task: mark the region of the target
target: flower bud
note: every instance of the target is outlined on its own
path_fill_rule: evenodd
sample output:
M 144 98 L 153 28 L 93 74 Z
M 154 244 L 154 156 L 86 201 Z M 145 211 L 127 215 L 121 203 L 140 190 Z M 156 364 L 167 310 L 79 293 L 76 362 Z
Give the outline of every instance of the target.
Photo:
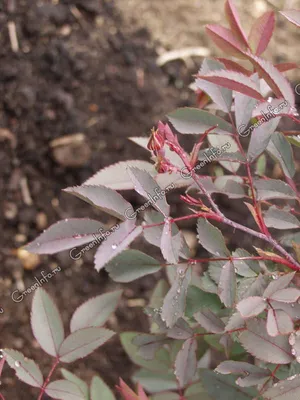
M 148 143 L 147 148 L 152 151 L 156 152 L 160 150 L 164 145 L 165 140 L 164 135 L 159 129 L 155 130 L 156 129 L 152 129 L 151 134 L 151 136 Z

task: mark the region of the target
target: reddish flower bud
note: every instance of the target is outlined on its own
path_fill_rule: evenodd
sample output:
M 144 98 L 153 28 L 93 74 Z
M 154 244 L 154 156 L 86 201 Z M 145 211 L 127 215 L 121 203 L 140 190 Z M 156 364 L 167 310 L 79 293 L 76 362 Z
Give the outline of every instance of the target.
M 162 132 L 158 129 L 156 130 L 152 129 L 151 134 L 151 136 L 148 143 L 147 148 L 152 151 L 156 152 L 160 150 L 164 145 L 165 142 L 164 133 Z

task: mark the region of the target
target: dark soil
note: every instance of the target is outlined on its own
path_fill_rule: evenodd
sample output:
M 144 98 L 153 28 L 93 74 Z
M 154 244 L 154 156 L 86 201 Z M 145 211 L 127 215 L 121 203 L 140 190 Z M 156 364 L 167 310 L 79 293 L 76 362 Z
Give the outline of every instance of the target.
M 90 297 L 116 288 L 104 272 L 98 273 L 93 268 L 93 251 L 81 263 L 72 261 L 67 252 L 51 257 L 42 257 L 34 270 L 27 269 L 34 266 L 30 260 L 24 263 L 16 249 L 35 237 L 43 229 L 61 218 L 70 217 L 84 217 L 99 218 L 106 222 L 112 222 L 84 203 L 61 192 L 63 188 L 80 184 L 101 168 L 117 161 L 139 158 L 147 159 L 147 154 L 129 141 L 126 137 L 147 134 L 151 127 L 170 110 L 188 103 L 189 90 L 179 91 L 174 84 L 176 75 L 188 82 L 193 71 L 188 71 L 182 62 L 174 63 L 164 70 L 156 66 L 157 53 L 147 29 L 127 27 L 113 2 L 109 1 L 64 0 L 59 2 L 7 1 L 7 5 L 0 5 L 1 34 L 0 39 L 0 119 L 1 123 L 0 184 L 2 191 L 0 224 L 1 228 L 1 275 L 0 279 L 1 307 L 4 312 L 0 316 L 1 327 L 0 346 L 18 349 L 27 356 L 36 360 L 46 375 L 53 361 L 42 352 L 33 337 L 30 326 L 30 313 L 31 295 L 19 303 L 12 301 L 11 294 L 15 289 L 24 290 L 32 285 L 35 278 L 59 265 L 63 270 L 43 287 L 55 298 L 62 313 L 66 327 L 74 309 Z M 95 374 L 101 375 L 112 388 L 121 376 L 127 381 L 133 368 L 124 352 L 117 336 L 88 358 L 67 367 L 88 381 Z M 110 319 L 108 326 L 116 331 L 147 329 L 147 320 L 140 307 L 128 307 L 127 300 L 133 298 L 146 298 L 156 279 L 151 277 L 132 285 L 126 285 L 123 300 L 114 318 Z M 28 400 L 37 397 L 37 392 L 17 380 L 11 370 L 5 368 L 2 378 L 2 392 L 6 399 Z M 76 133 L 84 134 L 84 143 L 77 147 L 75 139 L 54 154 L 50 144 L 53 139 Z M 12 52 L 7 25 L 9 21 L 15 22 L 20 51 Z M 135 195 L 129 193 L 128 197 L 135 203 L 139 201 Z M 55 377 L 61 377 L 59 371 Z

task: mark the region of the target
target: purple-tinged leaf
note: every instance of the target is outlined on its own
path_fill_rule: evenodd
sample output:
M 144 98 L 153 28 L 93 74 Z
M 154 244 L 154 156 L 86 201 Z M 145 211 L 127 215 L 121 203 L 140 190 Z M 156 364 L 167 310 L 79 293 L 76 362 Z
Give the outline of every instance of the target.
M 278 310 L 282 310 L 286 312 L 292 319 L 296 321 L 300 319 L 300 304 L 298 303 L 286 303 L 274 301 L 270 300 L 270 304 L 273 309 Z
M 165 321 L 167 326 L 171 328 L 175 325 L 178 319 L 184 316 L 185 309 L 186 303 L 187 290 L 191 279 L 191 269 L 186 265 L 182 265 L 177 268 L 177 277 L 166 296 L 163 303 L 161 315 L 163 321 Z
M 289 343 L 292 347 L 292 351 L 291 352 L 294 357 L 295 357 L 297 362 L 299 363 L 300 361 L 300 331 L 299 329 L 294 332 L 293 331 L 289 337 Z
M 53 224 L 33 241 L 24 247 L 27 251 L 39 254 L 52 254 L 88 243 L 98 238 L 99 234 L 104 233 L 106 230 L 105 226 L 101 223 L 95 220 L 81 218 L 79 219 L 66 219 Z
M 147 225 L 160 224 L 159 226 L 154 226 L 149 228 L 145 228 L 143 232 L 145 239 L 151 244 L 157 247 L 161 248 L 161 240 L 164 227 L 164 224 L 161 224 L 165 220 L 162 214 L 153 210 L 154 211 L 147 211 L 144 216 Z M 190 250 L 183 236 L 182 237 L 182 247 L 180 252 L 180 256 L 185 259 L 190 259 Z M 175 223 L 172 223 L 171 228 L 173 238 L 177 236 L 180 231 Z
M 253 64 L 261 78 L 263 78 L 278 98 L 284 98 L 289 104 L 290 108 L 295 107 L 295 97 L 294 93 L 290 84 L 283 74 L 276 69 L 271 62 L 268 61 L 254 55 L 248 53 L 248 57 L 249 61 Z
M 266 150 L 272 156 L 279 162 L 282 168 L 284 175 L 290 178 L 293 178 L 295 171 L 295 163 L 293 157 L 293 153 L 291 144 L 289 142 L 283 134 L 276 132 L 274 132 Z
M 222 111 L 227 112 L 231 112 L 232 96 L 232 91 L 229 89 L 223 88 L 213 83 L 208 82 L 202 79 L 195 79 L 195 85 L 197 89 L 200 89 L 209 95 L 213 102 L 217 104 Z M 200 75 L 206 75 L 208 72 L 213 71 L 221 70 L 225 68 L 223 64 L 215 60 L 208 59 L 204 59 L 201 69 L 199 72 Z
M 103 380 L 103 379 L 97 376 L 94 376 L 91 383 L 90 389 L 91 399 L 89 400 L 116 400 L 115 396 L 109 387 Z
M 240 65 L 236 62 L 225 58 L 219 57 L 215 58 L 222 63 L 226 68 L 228 70 L 238 72 L 249 77 L 252 75 L 252 72 Z
M 179 133 L 186 134 L 198 134 L 203 133 L 207 130 L 213 126 L 218 125 L 218 127 L 214 129 L 214 132 L 220 134 L 233 133 L 233 129 L 232 125 L 227 122 L 223 119 L 212 114 L 206 111 L 201 110 L 194 108 L 184 107 L 176 110 L 169 114 L 168 113 L 168 118 L 174 127 Z
M 244 51 L 246 50 L 246 46 L 237 39 L 235 34 L 230 30 L 222 26 L 218 25 L 206 25 L 206 32 L 208 35 L 218 47 L 226 53 L 232 56 L 239 58 L 246 58 Z
M 125 200 L 119 193 L 111 189 L 104 186 L 96 185 L 98 186 L 86 185 L 81 186 L 65 188 L 64 191 L 74 195 L 87 202 L 116 217 L 124 221 L 128 212 L 135 213 L 130 203 Z
M 296 288 L 289 288 L 285 289 L 282 289 L 275 292 L 268 298 L 271 300 L 273 300 L 286 303 L 294 303 L 299 300 L 300 294 L 300 290 Z
M 237 286 L 236 281 L 236 275 L 233 263 L 229 260 L 222 268 L 219 285 L 218 288 L 218 292 L 220 299 L 225 306 L 229 308 L 233 307 L 235 303 L 236 299 Z
M 197 342 L 195 338 L 191 338 L 186 340 L 183 345 L 181 349 L 178 353 L 176 357 L 175 366 L 175 374 L 178 380 L 180 387 L 184 387 L 193 380 L 196 373 L 197 367 L 197 357 L 196 359 Z
M 143 230 L 141 226 L 132 226 L 132 221 L 126 221 L 121 224 L 118 230 L 113 232 L 101 245 L 98 249 L 95 255 L 95 267 L 97 271 L 103 268 L 107 263 L 124 250 L 141 234 Z
M 277 116 L 281 116 L 282 114 L 286 115 L 287 114 L 293 114 L 289 104 L 287 101 L 281 98 L 268 98 L 268 100 L 261 103 L 254 109 L 252 116 L 254 117 L 258 117 L 262 118 L 262 121 L 265 122 L 268 120 Z M 261 81 L 262 84 L 265 81 Z
M 81 379 L 79 378 L 74 374 L 63 368 L 61 368 L 61 372 L 63 376 L 63 378 L 71 382 L 72 382 L 79 387 L 79 388 L 84 395 L 84 399 L 87 400 L 89 400 L 89 388 L 87 384 Z
M 221 70 L 217 72 L 210 72 L 204 75 L 197 75 L 197 77 L 225 88 L 239 92 L 245 95 L 253 98 L 257 100 L 263 101 L 264 99 L 260 92 L 257 84 L 254 80 L 249 77 L 237 72 Z
M 90 327 L 77 330 L 69 335 L 63 342 L 60 347 L 59 352 L 59 358 L 61 362 L 69 363 L 86 356 L 102 345 L 107 341 L 115 334 L 113 331 L 99 327 Z
M 25 357 L 21 352 L 11 349 L 3 349 L 2 352 L 3 356 L 6 357 L 6 361 L 10 367 L 14 369 L 18 378 L 23 382 L 31 386 L 36 387 L 42 387 L 44 379 L 39 367 L 34 361 Z
M 280 121 L 280 117 L 277 117 L 263 123 L 257 127 L 253 129 L 251 134 L 250 141 L 247 154 L 247 157 L 250 162 L 253 162 L 260 154 L 264 152 L 268 145 L 271 139 L 271 137 L 274 133 Z
M 293 359 L 287 336 L 278 336 L 274 338 L 269 335 L 266 329 L 265 321 L 260 319 L 252 319 L 247 324 L 247 330 L 241 333 L 239 337 L 240 342 L 245 349 L 247 351 L 252 355 L 260 360 L 271 363 L 278 364 L 289 364 Z
M 236 125 L 238 133 L 242 136 L 246 136 L 248 133 L 247 127 L 251 118 L 252 118 L 252 114 L 254 109 L 257 104 L 257 100 L 244 94 L 239 92 L 235 92 L 235 98 L 234 102 L 235 108 L 235 115 Z M 258 84 L 259 83 L 257 73 L 250 78 Z
M 300 227 L 300 223 L 298 219 L 292 214 L 286 211 L 281 210 L 279 209 L 275 206 L 271 206 L 264 215 L 264 220 L 267 227 L 269 227 L 279 229 L 293 229 L 298 228 Z
M 293 190 L 288 184 L 280 180 L 272 179 L 259 179 L 254 181 L 254 185 L 257 191 L 257 200 L 282 199 L 297 199 L 297 194 Z
M 64 339 L 64 329 L 62 320 L 58 308 L 51 298 L 44 289 L 38 288 L 35 293 L 32 301 L 31 320 L 31 325 L 34 336 L 43 350 L 48 354 L 55 357 L 59 354 L 59 348 Z
M 198 233 L 197 237 L 201 245 L 209 252 L 219 257 L 225 257 L 230 256 L 230 253 L 226 246 L 224 237 L 219 229 L 214 226 L 205 219 L 203 218 L 199 218 L 197 224 L 197 233 Z
M 109 188 L 116 190 L 126 190 L 133 189 L 134 185 L 131 180 L 127 172 L 127 168 L 131 167 L 135 167 L 144 170 L 148 172 L 152 175 L 156 175 L 156 171 L 154 165 L 148 162 L 140 160 L 128 160 L 113 164 L 99 171 L 85 182 L 84 181 L 84 185 L 102 185 Z
M 236 8 L 232 0 L 226 0 L 225 5 L 225 14 L 231 28 L 231 31 L 235 34 L 239 41 L 245 45 L 247 47 L 249 47 L 247 37 L 241 25 L 238 13 Z
M 289 334 L 294 331 L 294 326 L 293 322 L 291 318 L 288 314 L 281 310 L 277 310 L 269 309 L 267 317 L 267 324 L 266 326 L 268 334 L 273 337 L 280 335 L 285 335 Z
M 129 249 L 124 251 L 118 255 L 105 266 L 106 271 L 109 273 L 110 278 L 116 282 L 130 282 L 140 278 L 147 275 L 155 273 L 161 269 L 160 263 L 153 258 L 137 250 Z
M 266 390 L 263 394 L 265 399 L 274 400 L 298 400 L 300 397 L 300 375 L 293 375 L 285 380 L 281 380 L 271 387 Z
M 241 315 L 245 318 L 250 318 L 258 315 L 264 311 L 267 305 L 266 301 L 261 297 L 256 296 L 254 297 L 249 297 L 244 299 L 237 304 L 237 308 Z
M 265 12 L 262 16 L 257 19 L 252 26 L 249 36 L 249 42 L 252 49 L 255 54 L 259 56 L 264 52 L 268 45 L 272 37 L 275 25 L 275 14 L 272 10 L 268 12 Z
M 289 62 L 285 62 L 287 63 L 281 63 L 273 65 L 281 72 L 284 72 L 299 68 L 297 63 Z
M 86 398 L 80 388 L 74 383 L 67 380 L 57 380 L 48 384 L 46 388 L 45 393 L 52 398 L 56 399 L 67 400 L 85 400 Z
M 300 10 L 293 9 L 291 10 L 285 10 L 279 12 L 292 23 L 298 27 L 300 27 Z
M 281 237 L 279 241 L 283 246 L 289 247 L 293 247 L 293 242 L 297 244 L 300 244 L 300 232 L 295 233 L 287 234 Z
M 216 186 L 220 193 L 222 193 L 226 195 L 230 198 L 234 198 L 236 199 L 245 197 L 245 193 L 244 189 L 242 185 L 243 181 L 240 177 L 232 175 L 222 175 L 224 176 L 220 176 L 215 179 L 214 184 Z M 234 163 L 230 163 L 232 167 Z M 223 166 L 225 167 L 224 163 Z
M 255 386 L 259 384 L 263 384 L 270 376 L 271 372 L 269 370 L 255 366 L 255 365 L 244 362 L 236 361 L 224 361 L 214 370 L 218 373 L 229 375 L 227 374 L 241 375 L 236 382 L 239 386 L 244 387 Z
M 243 328 L 245 325 L 245 321 L 238 311 L 230 317 L 225 328 L 226 332 L 228 332 L 236 329 Z
M 170 207 L 166 200 L 165 193 L 160 187 L 151 175 L 147 172 L 143 170 L 136 168 L 128 168 L 128 173 L 134 185 L 134 189 L 142 196 L 148 200 L 152 206 L 156 208 L 159 211 L 166 217 L 168 216 L 170 211 Z
M 165 344 L 166 339 L 165 335 L 144 334 L 140 334 L 136 336 L 135 336 L 133 340 L 132 339 L 132 344 L 138 347 L 138 352 L 141 357 L 146 360 L 153 360 L 155 356 L 156 351 L 160 348 Z
M 177 264 L 179 260 L 179 257 L 181 249 L 183 245 L 182 233 L 178 232 L 176 235 L 172 236 L 172 223 L 167 219 L 164 226 L 161 239 L 161 250 L 164 258 L 168 263 L 173 264 Z
M 183 318 L 180 318 L 172 328 L 167 330 L 167 336 L 170 338 L 184 340 L 188 339 L 193 336 L 193 331 L 188 324 Z
M 206 331 L 214 333 L 223 333 L 225 330 L 225 326 L 224 322 L 209 309 L 205 308 L 193 315 L 196 320 Z
M 277 279 L 276 279 L 269 283 L 263 294 L 264 299 L 265 298 L 269 298 L 270 297 L 278 291 L 286 288 L 291 282 L 295 275 L 295 272 L 291 272 L 282 276 Z
M 118 291 L 109 292 L 92 298 L 87 301 L 77 308 L 72 317 L 70 324 L 71 333 L 79 329 L 90 327 L 102 326 L 107 320 L 117 307 L 119 301 L 122 294 L 122 290 L 116 290 Z

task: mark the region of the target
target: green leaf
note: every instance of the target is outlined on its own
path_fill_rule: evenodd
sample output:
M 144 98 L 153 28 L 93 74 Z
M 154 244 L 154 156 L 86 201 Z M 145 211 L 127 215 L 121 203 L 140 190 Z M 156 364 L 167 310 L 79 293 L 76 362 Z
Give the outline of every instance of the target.
M 201 378 L 202 376 L 204 386 L 207 390 L 210 396 L 215 400 L 251 400 L 257 395 L 257 391 L 253 389 L 246 388 L 242 388 L 236 385 L 234 376 L 221 375 L 209 370 L 205 370 L 201 372 Z
M 96 376 L 94 376 L 91 383 L 90 390 L 91 396 L 91 400 L 116 400 L 116 399 L 113 393 L 105 382 L 100 377 Z
M 260 266 L 257 260 L 233 260 L 233 263 L 235 268 L 238 275 L 245 277 L 256 277 L 260 271 Z M 250 253 L 243 249 L 238 249 L 232 253 L 233 257 L 251 257 Z
M 144 389 L 151 393 L 156 393 L 158 392 L 177 389 L 177 382 L 174 373 L 166 373 L 166 371 L 163 373 L 159 373 L 151 371 L 145 369 L 141 369 L 131 377 L 135 383 L 139 382 Z
M 146 360 L 141 357 L 138 353 L 138 347 L 132 343 L 133 339 L 141 333 L 134 332 L 124 332 L 120 334 L 120 339 L 123 347 L 125 351 L 133 363 L 137 365 L 147 369 L 147 370 L 161 372 L 165 372 L 169 370 L 171 366 L 170 358 L 168 353 L 166 349 L 162 349 L 157 351 L 154 360 Z
M 208 140 L 211 146 L 216 148 L 223 152 L 222 157 L 226 158 L 226 153 L 234 153 L 239 151 L 238 145 L 237 145 L 235 140 L 230 136 L 226 135 L 210 134 L 208 136 Z M 231 172 L 237 172 L 241 164 L 239 162 L 229 161 L 219 161 L 220 165 L 221 165 L 226 169 Z M 226 146 L 225 153 L 223 149 L 224 147 L 222 146 Z
M 191 279 L 191 269 L 186 265 L 182 265 L 177 268 L 177 276 L 175 281 L 171 287 L 165 298 L 163 303 L 161 316 L 163 321 L 165 321 L 168 327 L 173 327 L 178 319 L 184 315 L 186 304 L 186 299 L 188 287 Z
M 220 230 L 207 221 L 205 218 L 199 218 L 197 224 L 197 228 L 199 243 L 209 252 L 217 256 L 222 256 L 226 257 L 230 255 L 230 253 L 226 246 L 224 238 Z
M 271 206 L 264 215 L 264 220 L 267 227 L 279 229 L 293 229 L 298 228 L 300 227 L 300 223 L 298 219 L 292 214 L 286 211 L 281 210 L 279 209 L 275 206 Z
M 274 132 L 267 148 L 267 152 L 273 156 L 280 164 L 283 170 L 284 175 L 290 178 L 293 178 L 295 171 L 295 165 L 293 157 L 292 147 L 284 135 L 278 132 Z
M 105 266 L 106 271 L 109 273 L 110 278 L 117 282 L 130 282 L 140 278 L 149 274 L 155 273 L 161 269 L 160 264 L 157 260 L 140 251 L 136 250 L 129 249 L 124 251 L 118 255 Z
M 107 320 L 111 314 L 116 308 L 122 294 L 122 290 L 116 290 L 118 291 L 109 292 L 95 297 L 90 299 L 77 308 L 72 317 L 70 324 L 70 328 L 71 332 L 84 328 L 91 327 L 102 326 Z
M 261 176 L 265 175 L 266 171 L 266 169 L 267 161 L 266 156 L 263 152 L 258 158 L 256 162 L 256 168 L 255 172 L 256 174 Z
M 190 285 L 187 293 L 186 304 L 186 311 L 185 313 L 187 317 L 192 317 L 196 312 L 205 308 L 209 308 L 215 313 L 219 312 L 222 306 L 219 298 L 216 294 L 210 293 L 205 292 L 196 286 Z
M 219 125 L 214 131 L 214 132 L 223 134 L 227 132 L 233 133 L 233 129 L 231 125 L 221 118 L 214 115 L 206 111 L 194 108 L 184 107 L 186 108 L 180 108 L 174 111 L 168 115 L 168 118 L 174 127 L 177 131 L 183 134 L 195 134 L 204 133 L 208 129 L 215 125 Z
M 102 328 L 98 327 L 88 327 L 76 331 L 72 333 L 65 339 L 60 347 L 59 351 L 59 355 L 60 361 L 68 363 L 84 357 L 91 353 L 111 338 L 115 333 L 107 329 Z
M 58 380 L 51 382 L 46 388 L 45 393 L 51 397 L 56 399 L 67 400 L 85 400 L 84 394 L 82 392 L 78 386 L 74 383 L 67 380 Z
M 88 386 L 84 381 L 79 378 L 74 374 L 63 368 L 61 368 L 61 372 L 64 378 L 69 381 L 72 382 L 79 387 L 79 388 L 84 395 L 86 400 L 89 400 L 89 390 Z
M 15 350 L 9 349 L 3 349 L 2 352 L 4 357 L 6 357 L 6 361 L 10 367 L 14 369 L 18 378 L 29 385 L 35 387 L 42 387 L 43 383 L 43 376 L 38 365 L 32 360 L 27 358 L 20 352 Z
M 31 326 L 36 339 L 44 351 L 55 358 L 59 353 L 59 348 L 64 339 L 64 329 L 61 317 L 57 307 L 51 298 L 44 289 L 38 288 L 35 293 L 32 303 L 31 320 Z

